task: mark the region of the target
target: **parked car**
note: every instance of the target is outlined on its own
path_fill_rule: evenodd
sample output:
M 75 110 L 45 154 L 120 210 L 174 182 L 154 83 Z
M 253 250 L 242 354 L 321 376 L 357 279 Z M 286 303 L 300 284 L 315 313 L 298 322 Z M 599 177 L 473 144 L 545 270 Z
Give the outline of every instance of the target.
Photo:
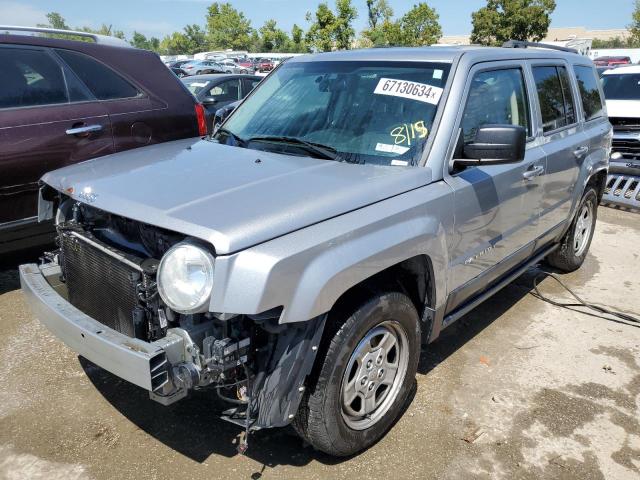
M 180 68 L 185 64 L 193 62 L 193 60 L 192 59 L 189 59 L 185 60 L 180 60 L 169 62 L 168 65 L 171 68 Z
M 224 74 L 214 74 L 210 75 L 203 75 L 191 76 L 181 79 L 186 87 L 205 108 L 207 112 L 207 124 L 209 133 L 213 131 L 214 118 L 217 110 L 244 98 L 253 90 L 262 79 L 261 77 L 246 75 Z
M 47 171 L 92 158 L 146 145 L 206 134 L 203 109 L 154 53 L 133 48 L 118 39 L 78 32 L 78 38 L 93 39 L 93 42 L 68 40 L 21 34 L 22 29 L 29 33 L 61 33 L 50 29 L 0 27 L 0 145 L 0 253 L 52 241 L 53 227 L 49 224 L 37 224 L 38 213 L 37 206 L 38 180 Z
M 598 67 L 611 67 L 621 65 L 627 65 L 631 63 L 630 57 L 626 56 L 603 56 L 597 58 L 593 60 L 594 64 Z
M 172 72 L 178 77 L 181 78 L 187 76 L 187 74 L 185 71 L 178 67 L 169 67 Z
M 221 73 L 225 73 L 225 69 L 217 62 L 210 60 L 202 60 L 200 61 L 192 61 L 181 66 L 181 69 L 188 75 L 216 74 Z
M 292 58 L 267 77 L 238 107 L 210 140 L 181 140 L 49 172 L 43 179 L 41 211 L 52 212 L 56 203 L 60 251 L 42 266 L 29 264 L 19 267 L 25 298 L 41 321 L 74 351 L 117 376 L 150 391 L 151 398 L 170 405 L 195 388 L 213 387 L 230 405 L 221 416 L 247 430 L 292 425 L 315 448 L 333 455 L 353 455 L 379 440 L 404 411 L 413 389 L 421 350 L 466 313 L 543 259 L 560 271 L 575 271 L 585 260 L 594 231 L 598 206 L 606 181 L 611 133 L 593 63 L 586 57 L 564 51 L 530 48 L 442 48 L 352 50 Z M 518 41 L 518 47 L 541 46 Z
M 274 69 L 274 64 L 272 60 L 268 59 L 261 59 L 258 64 L 257 67 L 257 71 L 262 73 L 269 72 Z
M 251 68 L 244 67 L 236 63 L 231 60 L 226 60 L 220 63 L 226 74 L 247 74 L 251 71 L 252 72 L 254 71 L 249 69 Z
M 256 65 L 254 61 L 248 58 L 244 58 L 242 59 L 238 59 L 237 64 L 241 67 L 247 69 L 247 72 L 254 72 L 256 69 Z
M 613 126 L 613 140 L 609 182 L 606 190 L 605 201 L 629 207 L 640 208 L 640 66 L 633 66 L 623 66 L 604 72 L 602 78 L 602 83 L 610 122 Z

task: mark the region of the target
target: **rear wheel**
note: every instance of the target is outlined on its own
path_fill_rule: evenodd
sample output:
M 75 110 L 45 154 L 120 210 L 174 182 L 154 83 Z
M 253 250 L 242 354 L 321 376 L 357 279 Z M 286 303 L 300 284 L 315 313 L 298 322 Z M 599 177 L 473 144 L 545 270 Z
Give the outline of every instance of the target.
M 293 424 L 297 432 L 315 448 L 331 455 L 342 456 L 352 455 L 365 449 L 380 439 L 399 417 L 414 386 L 420 350 L 420 328 L 418 315 L 412 301 L 401 293 L 385 293 L 365 302 L 345 313 L 330 314 L 325 337 L 311 383 Z
M 581 266 L 585 259 L 589 249 L 593 236 L 597 217 L 598 199 L 598 195 L 596 191 L 593 187 L 589 186 L 585 192 L 578 207 L 577 214 L 570 228 L 561 241 L 559 247 L 547 257 L 547 262 L 552 266 L 564 272 L 571 272 L 576 270 Z

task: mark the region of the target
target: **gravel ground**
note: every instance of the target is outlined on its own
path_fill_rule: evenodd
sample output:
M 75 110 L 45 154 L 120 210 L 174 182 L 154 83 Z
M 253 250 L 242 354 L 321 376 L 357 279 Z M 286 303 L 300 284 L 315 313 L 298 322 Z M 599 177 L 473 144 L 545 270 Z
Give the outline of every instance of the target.
M 640 478 L 640 328 L 552 306 L 532 295 L 533 270 L 458 322 L 423 353 L 415 396 L 406 413 L 384 439 L 364 453 L 351 459 L 335 459 L 316 453 L 286 429 L 257 432 L 245 457 L 236 454 L 237 428 L 215 418 L 212 395 L 201 392 L 167 409 L 149 400 L 147 393 L 114 377 L 73 354 L 36 321 L 23 303 L 14 264 L 31 259 L 28 253 L 20 259 L 6 259 L 0 273 L 0 478 L 56 480 L 154 478 L 372 478 L 381 477 L 535 479 L 539 478 L 616 479 Z M 588 258 L 581 271 L 561 277 L 580 295 L 591 302 L 612 306 L 639 315 L 640 215 L 601 207 L 597 232 Z M 550 277 L 540 283 L 540 292 L 556 299 L 568 299 L 564 291 Z

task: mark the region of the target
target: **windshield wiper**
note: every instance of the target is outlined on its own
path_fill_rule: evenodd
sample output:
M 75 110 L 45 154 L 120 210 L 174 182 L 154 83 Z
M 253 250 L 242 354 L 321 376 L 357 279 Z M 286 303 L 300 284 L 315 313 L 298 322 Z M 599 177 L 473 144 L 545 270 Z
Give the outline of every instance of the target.
M 239 146 L 245 146 L 248 142 L 229 130 L 225 128 L 220 128 L 216 131 L 216 135 L 220 133 L 226 134 L 227 135 L 233 138 Z
M 337 151 L 335 148 L 321 144 L 304 140 L 299 138 L 286 136 L 256 136 L 246 140 L 246 144 L 254 141 L 272 143 L 281 143 L 290 144 L 302 148 L 308 152 L 311 153 L 320 158 L 331 160 L 338 160 L 339 156 Z

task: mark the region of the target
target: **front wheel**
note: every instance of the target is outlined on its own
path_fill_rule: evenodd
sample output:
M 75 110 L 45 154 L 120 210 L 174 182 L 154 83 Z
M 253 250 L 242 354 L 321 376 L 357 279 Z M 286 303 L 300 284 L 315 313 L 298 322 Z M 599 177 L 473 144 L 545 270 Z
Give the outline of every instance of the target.
M 315 448 L 331 455 L 346 456 L 362 451 L 380 439 L 389 429 L 401 414 L 414 385 L 420 351 L 420 327 L 418 314 L 411 300 L 405 295 L 398 293 L 385 293 L 363 303 L 345 314 L 333 313 L 329 316 L 327 329 L 311 382 L 293 424 L 297 432 Z
M 583 195 L 582 199 L 578 207 L 577 214 L 570 228 L 561 241 L 559 247 L 547 257 L 547 262 L 553 267 L 564 272 L 571 272 L 577 270 L 583 263 L 589 250 L 596 224 L 598 203 L 598 195 L 596 191 L 593 187 L 589 186 Z

